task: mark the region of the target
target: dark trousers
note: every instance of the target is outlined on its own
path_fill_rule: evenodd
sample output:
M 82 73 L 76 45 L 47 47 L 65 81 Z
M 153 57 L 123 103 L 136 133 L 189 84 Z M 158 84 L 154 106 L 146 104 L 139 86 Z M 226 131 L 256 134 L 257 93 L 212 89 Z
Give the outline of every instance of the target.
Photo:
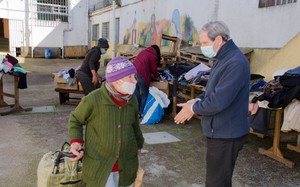
M 207 146 L 206 169 L 206 187 L 232 187 L 232 177 L 236 160 L 238 156 L 239 151 L 241 150 L 246 139 L 246 135 L 242 137 L 233 139 L 219 139 L 207 138 Z
M 134 93 L 137 98 L 139 106 L 139 113 L 142 114 L 143 114 L 144 108 L 146 104 L 147 99 L 149 92 L 149 88 L 146 84 L 142 77 L 137 74 L 136 75 L 137 83 L 136 88 Z
M 92 91 L 96 89 L 95 85 L 92 82 L 92 78 L 87 74 L 79 70 L 78 70 L 75 75 L 78 81 L 79 81 L 83 88 L 84 95 L 87 95 Z

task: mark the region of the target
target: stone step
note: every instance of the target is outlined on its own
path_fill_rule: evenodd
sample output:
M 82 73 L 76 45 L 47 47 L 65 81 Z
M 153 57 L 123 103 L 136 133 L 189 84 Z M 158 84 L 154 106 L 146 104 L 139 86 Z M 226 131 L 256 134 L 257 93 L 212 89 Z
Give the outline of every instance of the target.
M 4 52 L 2 51 L 8 52 L 9 50 L 9 40 L 6 38 L 0 37 L 0 51 L 1 51 Z

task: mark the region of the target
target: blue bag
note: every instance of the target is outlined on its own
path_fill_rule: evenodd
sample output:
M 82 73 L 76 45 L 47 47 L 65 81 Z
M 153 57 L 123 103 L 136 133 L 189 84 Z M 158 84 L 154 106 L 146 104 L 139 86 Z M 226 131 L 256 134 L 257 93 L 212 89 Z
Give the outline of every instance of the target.
M 169 103 L 170 105 L 170 100 L 169 100 L 167 95 L 163 92 L 158 89 L 158 88 L 152 86 L 149 88 L 149 92 L 146 103 L 143 113 L 143 117 L 141 123 L 142 124 L 155 124 L 159 122 L 162 118 L 164 115 L 164 108 L 168 107 Z

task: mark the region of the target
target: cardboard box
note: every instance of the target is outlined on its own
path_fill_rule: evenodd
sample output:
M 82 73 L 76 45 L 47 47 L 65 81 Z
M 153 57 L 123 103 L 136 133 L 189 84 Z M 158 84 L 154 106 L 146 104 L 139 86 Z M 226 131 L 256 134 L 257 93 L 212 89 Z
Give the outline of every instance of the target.
M 55 84 L 56 82 L 56 88 L 64 89 L 69 90 L 78 90 L 78 82 L 75 78 L 75 82 L 71 85 L 68 84 L 63 77 L 60 77 L 56 74 L 52 74 L 55 76 L 53 77 Z
M 167 94 L 168 97 L 169 95 L 169 83 L 167 82 L 152 82 L 151 81 L 150 86 L 153 86 L 157 88 Z

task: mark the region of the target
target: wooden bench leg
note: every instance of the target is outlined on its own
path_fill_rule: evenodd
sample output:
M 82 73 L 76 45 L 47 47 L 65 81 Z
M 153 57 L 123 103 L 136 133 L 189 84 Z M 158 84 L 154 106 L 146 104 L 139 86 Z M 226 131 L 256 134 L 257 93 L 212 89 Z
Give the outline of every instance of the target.
M 69 102 L 69 93 L 65 93 L 59 92 L 59 98 L 60 104 L 63 104 L 67 102 L 68 100 Z
M 287 167 L 292 168 L 294 167 L 294 162 L 284 158 L 281 152 L 279 147 L 280 137 L 280 131 L 282 115 L 282 110 L 280 109 L 276 109 L 275 120 L 275 124 L 273 142 L 273 146 L 270 148 L 266 150 L 267 149 L 259 148 L 258 153 L 259 151 L 259 153 L 274 159 L 286 165 Z

